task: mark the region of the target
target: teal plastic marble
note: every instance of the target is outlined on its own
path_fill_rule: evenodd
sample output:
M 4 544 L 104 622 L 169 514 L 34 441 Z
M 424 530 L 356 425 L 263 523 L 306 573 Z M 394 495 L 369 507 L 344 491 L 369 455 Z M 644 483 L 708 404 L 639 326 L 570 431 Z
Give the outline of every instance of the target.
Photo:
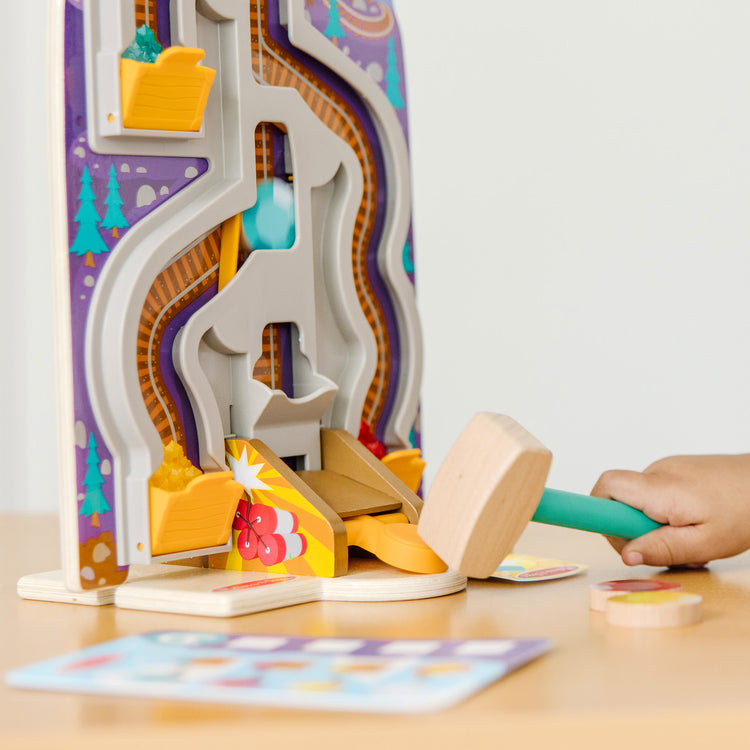
M 616 501 L 546 488 L 544 492 L 532 520 L 537 522 L 603 534 L 609 536 L 631 539 L 641 536 L 662 526 L 637 509 Z

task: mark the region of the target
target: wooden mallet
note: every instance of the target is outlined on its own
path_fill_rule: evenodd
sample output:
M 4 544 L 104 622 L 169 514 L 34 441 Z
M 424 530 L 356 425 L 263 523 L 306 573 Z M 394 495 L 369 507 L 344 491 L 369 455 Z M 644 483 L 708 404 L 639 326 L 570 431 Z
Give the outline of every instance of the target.
M 610 500 L 544 488 L 552 457 L 551 452 L 510 417 L 483 411 L 474 417 L 453 446 L 437 473 L 425 501 L 418 524 L 418 534 L 453 570 L 469 577 L 484 578 L 490 576 L 507 555 L 530 520 L 629 539 L 643 535 L 661 525 L 630 506 Z

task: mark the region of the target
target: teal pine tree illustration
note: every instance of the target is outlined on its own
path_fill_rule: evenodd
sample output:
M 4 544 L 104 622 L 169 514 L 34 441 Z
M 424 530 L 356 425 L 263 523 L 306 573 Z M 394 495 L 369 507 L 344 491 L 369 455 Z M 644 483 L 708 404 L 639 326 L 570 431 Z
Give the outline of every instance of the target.
M 398 73 L 396 52 L 393 37 L 391 36 L 388 41 L 388 45 L 387 68 L 385 73 L 386 89 L 386 94 L 390 102 L 395 109 L 400 109 L 404 108 L 405 104 L 400 91 L 399 86 L 401 79 Z
M 114 165 L 111 165 L 109 174 L 108 193 L 104 203 L 108 208 L 107 212 L 101 224 L 103 228 L 112 230 L 112 237 L 119 238 L 119 229 L 128 227 L 129 224 L 122 212 L 121 207 L 124 203 L 119 194 L 119 186 Z
M 104 482 L 100 469 L 100 462 L 96 451 L 97 445 L 93 432 L 91 432 L 88 446 L 88 455 L 86 461 L 88 468 L 83 484 L 86 489 L 85 498 L 79 513 L 91 518 L 92 526 L 100 526 L 98 514 L 111 510 L 101 489 Z
M 346 36 L 340 21 L 340 17 L 337 0 L 331 0 L 328 15 L 328 23 L 324 32 L 325 36 L 331 39 L 334 44 L 338 46 L 338 39 Z
M 81 177 L 81 190 L 79 196 L 80 206 L 74 220 L 79 225 L 76 237 L 69 251 L 79 256 L 86 255 L 86 265 L 95 266 L 92 255 L 108 252 L 108 248 L 101 236 L 98 229 L 100 218 L 94 205 L 95 195 L 91 186 L 92 180 L 87 166 L 85 166 Z

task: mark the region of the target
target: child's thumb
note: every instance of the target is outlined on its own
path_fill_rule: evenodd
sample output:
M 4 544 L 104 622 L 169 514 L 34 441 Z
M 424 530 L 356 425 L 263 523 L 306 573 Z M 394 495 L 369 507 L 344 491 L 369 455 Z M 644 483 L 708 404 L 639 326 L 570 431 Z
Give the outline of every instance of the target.
M 624 563 L 631 566 L 642 564 L 657 566 L 669 566 L 699 564 L 706 562 L 701 556 L 701 549 L 705 557 L 705 545 L 700 528 L 694 525 L 680 527 L 668 526 L 662 527 L 630 541 L 621 549 L 621 556 Z

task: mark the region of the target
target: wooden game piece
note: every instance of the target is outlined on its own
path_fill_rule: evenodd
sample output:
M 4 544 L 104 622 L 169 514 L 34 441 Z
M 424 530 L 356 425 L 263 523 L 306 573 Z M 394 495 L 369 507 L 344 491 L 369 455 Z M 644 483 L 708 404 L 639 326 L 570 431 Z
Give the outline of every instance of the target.
M 471 577 L 487 578 L 509 553 L 529 520 L 625 538 L 634 538 L 661 526 L 634 508 L 615 501 L 543 488 L 552 455 L 541 443 L 510 417 L 486 412 L 476 415 L 459 437 L 440 468 L 429 491 L 419 522 L 419 534 L 451 568 Z
M 605 612 L 607 601 L 613 596 L 622 595 L 630 593 L 653 591 L 666 591 L 677 592 L 682 589 L 679 583 L 654 579 L 627 579 L 609 581 L 591 585 L 589 589 L 589 605 L 591 610 Z
M 297 514 L 306 519 L 299 531 L 312 540 L 307 553 L 294 560 L 289 559 L 284 562 L 284 572 L 336 577 L 347 573 L 348 562 L 347 534 L 342 520 L 316 492 L 308 485 L 280 458 L 260 440 L 247 441 L 233 439 L 227 441 L 228 455 L 237 481 L 244 484 L 252 502 Z M 212 555 L 209 559 L 209 566 L 218 568 L 225 567 L 247 570 L 265 570 L 268 566 L 259 558 L 245 557 L 235 545 L 231 553 L 220 555 Z M 237 520 L 235 528 L 243 525 Z M 247 528 L 249 536 L 256 536 Z
M 323 469 L 333 471 L 369 486 L 401 502 L 401 510 L 407 517 L 411 523 L 417 523 L 422 507 L 422 500 L 387 468 L 348 431 L 340 429 L 324 429 L 320 431 L 322 463 Z
M 328 470 L 296 472 L 297 476 L 307 485 L 313 489 L 342 519 L 360 515 L 400 510 L 401 506 L 400 500 L 344 475 Z
M 664 628 L 693 624 L 700 621 L 702 613 L 702 596 L 685 592 L 663 591 L 639 591 L 610 597 L 606 604 L 606 620 L 609 624 L 626 627 Z

